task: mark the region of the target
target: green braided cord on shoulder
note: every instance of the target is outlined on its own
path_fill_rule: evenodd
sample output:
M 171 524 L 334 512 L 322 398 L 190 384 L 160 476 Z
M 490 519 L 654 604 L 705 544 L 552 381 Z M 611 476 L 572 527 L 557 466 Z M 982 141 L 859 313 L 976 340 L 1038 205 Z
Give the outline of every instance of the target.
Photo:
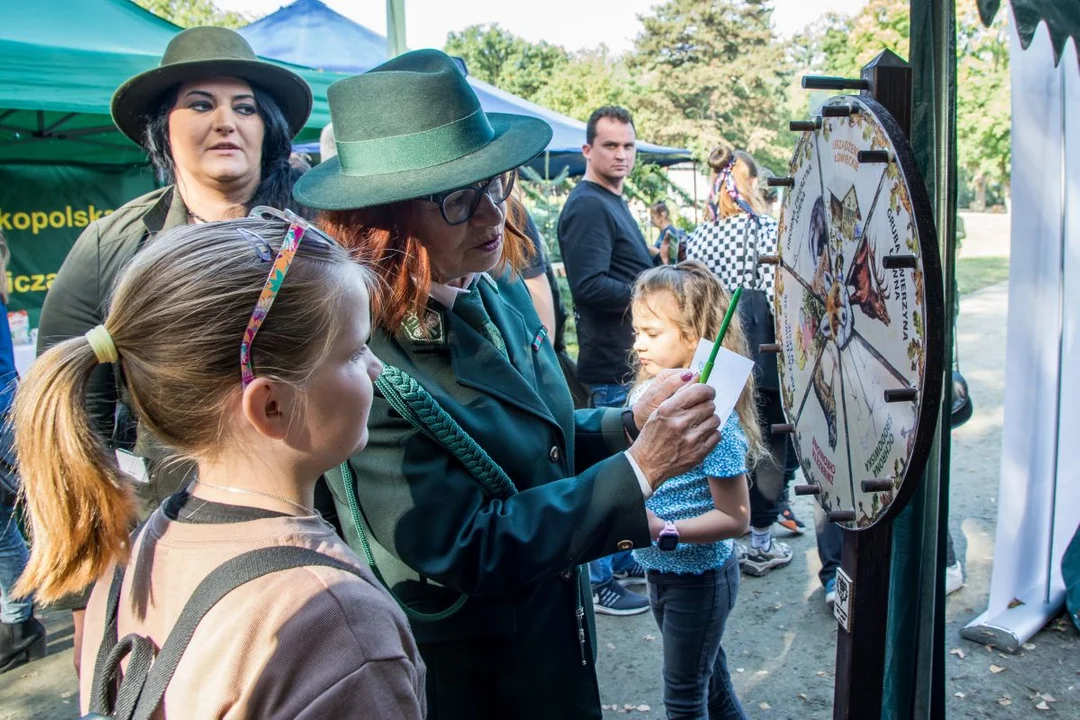
M 516 488 L 503 470 L 460 426 L 414 378 L 396 367 L 386 365 L 384 371 L 376 381 L 376 386 L 387 400 L 409 423 L 452 453 L 478 481 L 489 496 L 504 499 L 516 493 Z
M 340 466 L 343 482 L 353 521 L 356 528 L 365 558 L 370 568 L 377 579 L 386 589 L 408 617 L 415 620 L 425 622 L 436 622 L 447 618 L 457 613 L 464 605 L 468 598 L 464 593 L 449 607 L 437 613 L 426 613 L 415 610 L 402 601 L 392 589 L 380 571 L 370 547 L 361 517 L 351 469 L 346 460 Z
M 414 427 L 451 452 L 477 480 L 488 495 L 504 499 L 516 493 L 516 489 L 506 474 L 415 379 L 396 367 L 385 365 L 384 370 L 375 384 L 391 406 L 396 410 Z M 410 619 L 425 622 L 436 622 L 457 614 L 469 597 L 463 593 L 451 606 L 437 613 L 424 613 L 411 608 L 395 594 L 377 566 L 362 520 L 351 469 L 346 461 L 339 466 L 353 522 L 356 528 L 364 556 L 373 573 Z

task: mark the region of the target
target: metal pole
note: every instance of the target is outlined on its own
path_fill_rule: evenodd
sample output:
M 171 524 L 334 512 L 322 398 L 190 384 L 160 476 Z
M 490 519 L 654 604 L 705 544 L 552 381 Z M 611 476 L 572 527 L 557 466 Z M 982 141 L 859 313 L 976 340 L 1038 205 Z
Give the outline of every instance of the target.
M 386 0 L 387 44 L 387 52 L 388 58 L 392 58 L 407 51 L 406 40 L 406 26 L 404 0 Z

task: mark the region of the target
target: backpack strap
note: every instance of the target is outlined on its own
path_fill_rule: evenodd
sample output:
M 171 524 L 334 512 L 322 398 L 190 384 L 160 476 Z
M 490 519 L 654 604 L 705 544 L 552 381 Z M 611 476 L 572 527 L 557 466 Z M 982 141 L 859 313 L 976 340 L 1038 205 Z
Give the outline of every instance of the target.
M 107 715 L 113 703 L 114 677 L 116 666 L 109 662 L 114 648 L 118 645 L 118 611 L 120 595 L 125 574 L 124 566 L 116 565 L 107 600 L 104 632 L 95 663 L 91 689 L 90 711 L 102 715 Z
M 151 641 L 144 637 L 131 634 L 119 642 L 115 640 L 120 588 L 124 572 L 118 568 L 110 591 L 106 637 L 102 645 L 112 644 L 103 662 L 101 649 L 92 685 L 91 711 L 108 715 L 108 698 L 122 658 L 130 652 L 132 657 L 116 698 L 115 717 L 122 720 L 149 720 L 160 704 L 170 681 L 200 621 L 225 596 L 238 587 L 265 575 L 299 567 L 326 566 L 360 576 L 360 569 L 345 562 L 307 548 L 286 546 L 278 546 L 250 551 L 232 558 L 210 572 L 194 591 L 155 658 Z M 152 665 L 146 660 L 152 657 Z

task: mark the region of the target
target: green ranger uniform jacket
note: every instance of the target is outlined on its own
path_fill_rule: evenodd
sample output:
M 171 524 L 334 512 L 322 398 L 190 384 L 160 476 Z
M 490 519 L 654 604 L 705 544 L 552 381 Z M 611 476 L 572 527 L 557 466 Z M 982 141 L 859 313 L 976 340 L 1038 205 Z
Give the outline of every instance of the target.
M 350 459 L 359 507 L 353 515 L 338 471 L 326 475 L 348 543 L 358 552 L 363 551 L 354 516 L 363 523 L 378 565 L 397 596 L 411 608 L 431 614 L 447 609 L 464 593 L 469 597 L 458 613 L 439 621 L 412 620 L 411 625 L 427 667 L 428 718 L 572 719 L 601 717 L 595 670 L 595 629 L 588 580 L 577 568 L 582 563 L 650 542 L 642 492 L 630 462 L 621 451 L 627 447 L 619 409 L 575 410 L 558 361 L 522 281 L 513 275 L 493 280 L 485 274 L 479 280 L 482 300 L 505 343 L 507 356 L 458 315 L 432 300 L 420 322 L 407 323 L 395 337 L 376 330 L 370 346 L 379 359 L 410 374 L 507 474 L 519 492 L 505 499 L 492 498 L 448 451 L 404 420 L 378 392 L 371 412 L 369 445 Z M 576 616 L 583 600 L 584 618 Z
M 47 295 L 41 312 L 38 342 L 38 354 L 59 342 L 82 335 L 106 319 L 110 299 L 122 270 L 147 241 L 159 233 L 187 224 L 187 210 L 179 193 L 171 185 L 153 191 L 130 201 L 108 216 L 91 223 L 81 234 L 66 257 Z M 185 469 L 163 473 L 153 462 L 165 456 L 163 449 L 155 446 L 147 433 L 137 433 L 135 422 L 129 416 L 119 390 L 119 365 L 100 365 L 93 371 L 88 385 L 87 402 L 95 430 L 114 447 L 130 450 L 151 461 L 151 476 L 156 482 L 139 485 L 136 489 L 146 505 L 146 514 L 179 487 L 186 474 Z

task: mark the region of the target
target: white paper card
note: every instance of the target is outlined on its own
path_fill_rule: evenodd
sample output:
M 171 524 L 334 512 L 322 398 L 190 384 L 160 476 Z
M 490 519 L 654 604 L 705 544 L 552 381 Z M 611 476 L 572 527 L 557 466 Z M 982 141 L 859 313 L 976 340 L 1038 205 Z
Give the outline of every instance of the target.
M 137 482 L 146 483 L 149 481 L 145 460 L 142 458 L 124 450 L 117 450 L 115 453 L 121 472 Z
M 715 403 L 716 413 L 723 424 L 734 409 L 754 366 L 754 360 L 720 347 L 717 353 L 707 384 L 716 390 Z M 713 342 L 701 338 L 690 368 L 696 372 L 702 372 L 712 350 Z

